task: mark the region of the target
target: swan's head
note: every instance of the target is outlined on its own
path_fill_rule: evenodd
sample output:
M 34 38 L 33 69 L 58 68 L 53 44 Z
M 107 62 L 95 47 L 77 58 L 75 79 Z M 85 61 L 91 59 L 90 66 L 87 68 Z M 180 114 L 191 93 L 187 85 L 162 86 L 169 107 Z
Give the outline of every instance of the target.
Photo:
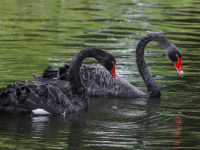
M 167 48 L 166 53 L 166 54 L 168 57 L 174 64 L 180 76 L 183 76 L 184 74 L 182 68 L 182 62 L 181 60 L 182 56 L 180 50 L 174 45 L 172 44 Z
M 108 60 L 106 63 L 105 61 L 105 66 L 104 67 L 108 70 L 115 80 L 119 80 L 118 79 L 116 75 L 115 68 L 116 63 L 115 59 L 112 59 Z M 113 56 L 113 58 L 114 58 L 114 57 Z
M 118 79 L 116 75 L 115 69 L 116 61 L 112 54 L 111 54 L 107 52 L 105 54 L 102 50 L 103 53 L 99 53 L 99 56 L 101 56 L 101 59 L 99 61 L 110 73 L 114 78 L 115 80 L 119 80 Z

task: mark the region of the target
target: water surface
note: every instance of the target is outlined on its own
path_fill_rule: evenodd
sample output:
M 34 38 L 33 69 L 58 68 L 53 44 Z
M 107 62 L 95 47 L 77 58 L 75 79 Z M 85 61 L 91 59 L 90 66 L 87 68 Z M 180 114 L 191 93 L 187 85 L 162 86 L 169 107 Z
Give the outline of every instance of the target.
M 199 74 L 200 60 L 199 62 L 200 50 L 200 21 L 199 17 L 200 13 L 199 7 L 200 3 L 196 0 L 169 1 L 165 0 L 161 1 L 136 0 L 96 1 L 76 0 L 72 1 L 56 0 L 47 1 L 41 0 L 34 1 L 30 0 L 25 1 L 17 0 L 15 1 L 7 0 L 0 2 L 0 76 L 0 86 L 2 87 L 19 80 L 34 80 L 30 73 L 40 73 L 48 66 L 58 67 L 66 63 L 70 63 L 73 56 L 80 50 L 87 47 L 101 48 L 111 53 L 115 56 L 117 63 L 117 74 L 145 92 L 146 88 L 144 83 L 138 72 L 135 61 L 135 49 L 138 42 L 143 36 L 149 33 L 159 33 L 166 37 L 182 51 L 182 57 L 183 69 L 185 74 L 183 78 L 179 76 L 174 66 L 167 58 L 163 49 L 160 44 L 156 42 L 152 42 L 147 45 L 145 53 L 145 58 L 150 71 L 161 89 L 162 95 L 160 99 L 147 99 L 143 98 L 133 99 L 112 99 L 90 98 L 90 107 L 86 110 L 65 116 L 40 116 L 28 117 L 0 116 L 0 148 L 6 149 L 95 149 L 200 149 L 200 129 Z M 87 59 L 83 63 L 101 66 L 93 59 Z

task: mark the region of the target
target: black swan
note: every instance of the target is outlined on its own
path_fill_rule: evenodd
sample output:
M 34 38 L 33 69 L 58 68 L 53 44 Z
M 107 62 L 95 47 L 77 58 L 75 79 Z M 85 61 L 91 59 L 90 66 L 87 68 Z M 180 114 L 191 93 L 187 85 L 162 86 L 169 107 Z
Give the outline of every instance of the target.
M 167 56 L 174 64 L 177 70 L 182 77 L 183 73 L 181 59 L 181 54 L 180 50 L 163 36 L 158 34 L 148 34 L 141 39 L 138 44 L 136 50 L 136 60 L 139 71 L 147 87 L 147 93 L 144 93 L 138 89 L 128 82 L 118 77 L 118 81 L 116 83 L 109 73 L 107 73 L 105 69 L 98 68 L 94 66 L 86 65 L 82 64 L 81 71 L 82 79 L 86 86 L 87 91 L 89 96 L 104 97 L 130 97 L 134 98 L 143 97 L 160 97 L 161 95 L 160 90 L 150 74 L 145 62 L 144 57 L 144 50 L 147 43 L 151 41 L 158 41 L 162 45 L 165 50 Z M 69 65 L 64 66 L 59 68 L 58 70 L 51 67 L 49 67 L 43 72 L 42 76 L 33 74 L 34 78 L 35 78 L 39 81 L 45 82 L 56 86 L 63 91 L 67 90 L 64 85 L 69 80 L 68 76 L 69 72 Z
M 22 81 L 14 82 L 14 84 L 0 89 L 0 115 L 25 115 L 23 114 L 32 115 L 36 112 L 36 109 L 44 110 L 47 114 L 60 114 L 71 113 L 82 109 L 86 109 L 88 106 L 88 97 L 87 92 L 80 76 L 80 68 L 83 60 L 87 57 L 93 57 L 109 71 L 116 80 L 117 80 L 115 72 L 115 66 L 116 62 L 114 57 L 109 53 L 99 49 L 91 48 L 86 48 L 77 53 L 72 60 L 70 65 L 69 72 L 69 76 L 70 82 L 66 83 L 65 87 L 68 87 L 68 91 L 63 92 L 58 88 L 43 82 L 33 81 Z

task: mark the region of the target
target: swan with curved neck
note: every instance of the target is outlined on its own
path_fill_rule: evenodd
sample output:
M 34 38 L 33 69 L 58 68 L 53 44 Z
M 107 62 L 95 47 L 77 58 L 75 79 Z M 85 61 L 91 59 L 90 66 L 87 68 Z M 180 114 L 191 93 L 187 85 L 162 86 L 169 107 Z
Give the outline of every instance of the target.
M 92 66 L 86 65 L 82 65 L 81 70 L 82 79 L 86 84 L 87 91 L 89 96 L 106 97 L 134 97 L 132 98 L 139 97 L 160 97 L 161 93 L 159 88 L 153 79 L 149 71 L 145 62 L 144 55 L 144 50 L 148 42 L 153 41 L 158 41 L 162 45 L 165 50 L 167 56 L 174 64 L 177 70 L 182 77 L 183 73 L 181 59 L 181 54 L 180 50 L 163 36 L 158 34 L 148 34 L 141 39 L 137 45 L 136 52 L 136 62 L 140 73 L 147 87 L 147 94 L 139 90 L 131 84 L 122 78 L 118 78 L 118 82 L 114 82 L 114 79 L 103 69 Z M 61 90 L 65 91 L 67 89 L 63 86 L 66 80 L 70 80 L 68 77 L 69 65 L 65 65 L 64 67 L 60 67 L 59 70 L 49 67 L 43 72 L 43 76 L 41 76 L 34 74 L 33 75 L 37 80 L 49 83 L 54 85 L 55 83 Z M 51 80 L 56 77 L 58 77 L 58 80 Z
M 22 81 L 16 82 L 12 85 L 9 85 L 5 88 L 0 89 L 0 115 L 13 115 L 30 114 L 34 113 L 36 109 L 41 109 L 51 114 L 62 114 L 71 113 L 82 109 L 86 109 L 88 106 L 88 98 L 87 91 L 83 82 L 80 76 L 80 68 L 83 60 L 87 57 L 93 57 L 108 70 L 115 80 L 117 80 L 115 72 L 115 66 L 116 62 L 114 57 L 109 53 L 99 49 L 91 48 L 86 48 L 77 53 L 72 60 L 69 70 L 69 74 L 70 82 L 67 82 L 65 86 L 68 87 L 68 91 L 63 92 L 58 88 L 54 86 L 50 85 L 46 83 L 34 81 Z
M 159 87 L 157 85 L 151 75 L 148 69 L 144 59 L 144 50 L 148 42 L 153 41 L 157 41 L 162 45 L 165 50 L 166 54 L 171 61 L 173 62 L 176 67 L 177 70 L 182 77 L 183 75 L 183 73 L 181 59 L 181 53 L 179 49 L 163 36 L 158 34 L 149 34 L 145 36 L 139 41 L 139 42 L 136 49 L 136 60 L 138 69 L 147 87 L 147 97 L 160 97 L 161 95 Z

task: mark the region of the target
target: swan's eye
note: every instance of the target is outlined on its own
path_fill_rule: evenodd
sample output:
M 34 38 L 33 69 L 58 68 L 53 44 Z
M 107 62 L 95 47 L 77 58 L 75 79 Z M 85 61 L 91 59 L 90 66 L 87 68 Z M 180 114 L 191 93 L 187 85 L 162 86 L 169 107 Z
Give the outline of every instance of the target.
M 176 57 L 181 59 L 181 54 L 176 54 Z

